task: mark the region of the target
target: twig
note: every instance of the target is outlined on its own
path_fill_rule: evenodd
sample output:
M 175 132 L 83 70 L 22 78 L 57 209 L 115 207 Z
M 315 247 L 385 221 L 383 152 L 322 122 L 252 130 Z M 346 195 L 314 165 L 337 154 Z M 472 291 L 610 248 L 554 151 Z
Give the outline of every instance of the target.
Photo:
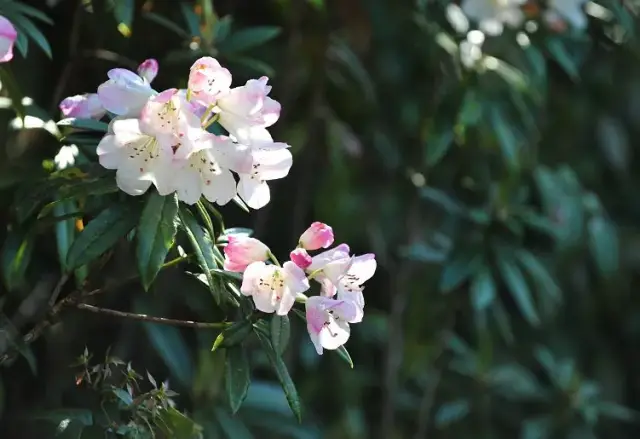
M 51 307 L 55 304 L 62 289 L 68 280 L 69 279 L 69 275 L 65 273 L 60 278 L 60 279 L 56 285 L 49 300 L 49 306 Z
M 418 424 L 414 438 L 415 439 L 424 439 L 427 434 L 430 418 L 430 413 L 434 403 L 436 392 L 442 373 L 441 369 L 434 369 L 432 376 L 427 379 L 427 383 L 425 384 L 423 396 L 421 401 L 417 418 Z
M 233 324 L 229 322 L 217 322 L 215 323 L 181 320 L 158 317 L 141 314 L 126 312 L 105 308 L 99 307 L 84 303 L 77 303 L 75 306 L 79 309 L 89 311 L 94 313 L 108 315 L 123 318 L 160 324 L 205 329 L 223 329 Z
M 45 318 L 33 327 L 23 338 L 22 343 L 29 344 L 37 340 L 48 327 L 51 326 L 57 315 L 65 308 L 76 304 L 82 299 L 104 293 L 132 281 L 137 279 L 138 275 L 135 275 L 97 289 L 84 292 L 78 291 L 73 292 L 63 299 L 59 301 L 51 307 Z M 0 355 L 0 366 L 4 364 L 8 361 L 14 358 L 17 354 L 15 350 L 11 352 L 6 352 Z M 178 264 L 190 258 L 187 256 L 176 258 L 164 264 L 161 268 L 161 270 Z M 52 294 L 52 297 L 55 293 L 55 288 Z

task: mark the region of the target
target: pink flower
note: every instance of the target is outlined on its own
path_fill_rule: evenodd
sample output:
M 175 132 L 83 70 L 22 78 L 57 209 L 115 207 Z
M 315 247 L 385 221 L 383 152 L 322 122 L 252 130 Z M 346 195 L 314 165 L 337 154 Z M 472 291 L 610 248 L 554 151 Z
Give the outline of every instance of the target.
M 90 119 L 101 119 L 104 115 L 106 111 L 102 105 L 101 101 L 97 94 L 93 93 L 91 94 L 87 94 L 71 96 L 64 99 L 59 105 L 60 110 L 65 117 L 72 117 Z
M 279 315 L 286 315 L 295 303 L 296 295 L 305 291 L 309 288 L 309 283 L 303 270 L 289 260 L 281 267 L 273 265 L 267 265 L 261 261 L 250 263 L 244 272 L 241 288 L 241 293 L 247 296 L 252 296 L 256 308 L 262 312 L 271 313 L 275 312 Z
M 319 296 L 312 296 L 307 299 L 306 304 L 307 329 L 311 339 L 318 354 L 322 355 L 324 349 L 334 350 L 343 345 L 349 339 L 350 333 L 349 323 L 356 323 L 358 311 L 354 303 L 343 300 L 335 300 L 330 298 Z
M 301 246 L 307 250 L 316 250 L 320 248 L 326 248 L 333 244 L 334 240 L 334 236 L 332 228 L 326 224 L 319 222 L 314 222 L 301 236 L 299 241 Z
M 0 16 L 0 63 L 6 62 L 10 61 L 13 57 L 13 48 L 15 41 L 17 37 L 17 32 L 14 26 L 6 17 Z
M 135 73 L 126 69 L 118 68 L 110 69 L 108 73 L 109 80 L 105 82 L 98 87 L 98 94 L 103 106 L 110 112 L 120 116 L 129 117 L 138 117 L 142 109 L 150 98 L 156 94 L 147 80 L 139 76 Z
M 224 266 L 224 270 L 235 272 L 243 272 L 251 263 L 268 260 L 269 248 L 263 243 L 256 239 L 248 237 L 237 237 L 230 235 L 228 239 L 228 244 L 224 248 L 225 257 Z
M 216 102 L 215 110 L 219 115 L 219 123 L 231 134 L 241 142 L 246 144 L 263 143 L 271 141 L 271 137 L 266 129 L 278 120 L 282 105 L 268 96 L 272 86 L 267 85 L 268 80 L 267 76 L 259 79 L 250 79 L 244 86 L 236 87 L 221 95 Z
M 226 68 L 222 67 L 216 59 L 211 57 L 203 57 L 195 61 L 190 70 L 188 82 L 188 87 L 193 97 L 197 100 L 201 101 L 207 105 L 211 105 L 215 103 L 220 94 L 228 91 L 231 85 L 232 80 L 231 73 Z
M 150 83 L 154 80 L 158 73 L 159 67 L 158 61 L 154 59 L 147 59 L 140 64 L 137 70 L 138 75 L 143 78 Z
M 304 248 L 297 248 L 290 253 L 290 259 L 299 267 L 303 269 L 307 268 L 311 265 L 312 261 L 311 257 Z

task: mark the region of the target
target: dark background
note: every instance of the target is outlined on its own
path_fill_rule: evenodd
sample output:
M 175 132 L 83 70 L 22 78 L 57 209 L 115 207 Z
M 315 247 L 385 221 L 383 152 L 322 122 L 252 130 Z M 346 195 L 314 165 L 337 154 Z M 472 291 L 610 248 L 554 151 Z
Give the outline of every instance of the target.
M 512 30 L 485 43 L 485 50 L 518 70 L 468 71 L 443 47 L 441 32 L 449 35 L 454 46 L 465 36 L 457 36 L 444 17 L 444 1 L 321 0 L 215 1 L 218 17 L 232 16 L 234 30 L 265 25 L 281 26 L 279 37 L 233 57 L 221 49 L 216 56 L 233 72 L 235 85 L 266 73 L 283 110 L 272 137 L 291 144 L 295 162 L 288 178 L 272 182 L 272 202 L 249 216 L 233 204 L 221 208 L 228 226 L 250 227 L 282 260 L 311 221 L 325 221 L 355 253 L 376 252 L 378 272 L 367 284 L 365 321 L 354 326 L 347 346 L 356 366 L 353 370 L 332 352 L 317 357 L 301 322 L 293 319 L 293 334 L 285 357 L 304 404 L 303 425 L 296 424 L 260 349 L 252 350 L 253 382 L 248 398 L 236 419 L 228 417 L 221 376 L 224 358 L 209 352 L 216 331 L 176 330 L 169 333 L 141 323 L 67 310 L 24 355 L 0 371 L 0 438 L 54 438 L 50 425 L 28 419 L 33 410 L 83 407 L 89 397 L 75 383 L 71 364 L 86 348 L 98 358 L 108 349 L 140 372 L 149 371 L 180 394 L 175 402 L 205 428 L 205 437 L 386 438 L 637 438 L 640 306 L 636 296 L 640 263 L 640 211 L 636 156 L 640 99 L 636 6 L 603 1 L 615 14 L 609 22 L 590 17 L 589 28 L 556 35 L 542 27 L 530 36 L 531 46 L 520 47 Z M 48 13 L 55 25 L 39 25 L 52 45 L 52 61 L 32 43 L 26 60 L 17 54 L 11 65 L 21 89 L 51 119 L 58 120 L 57 103 L 68 95 L 94 91 L 112 66 L 134 68 L 146 58 L 158 58 L 161 67 L 153 88 L 184 87 L 192 61 L 199 55 L 187 49 L 190 42 L 145 17 L 143 11 L 160 14 L 190 32 L 181 9 L 179 0 L 136 1 L 131 37 L 121 35 L 109 3 L 94 0 L 92 14 L 74 0 L 62 0 L 50 9 L 37 0 L 26 2 Z M 96 300 L 102 306 L 178 318 L 216 321 L 220 316 L 196 285 L 178 269 L 170 269 L 148 293 L 133 282 Z M 39 289 L 50 291 L 60 275 L 53 234 L 42 233 L 37 242 L 22 290 L 13 293 L 0 289 L 3 315 L 21 315 L 16 305 Z M 60 145 L 43 130 L 3 130 L 2 172 L 14 161 L 52 159 Z M 95 285 L 129 276 L 136 264 L 125 241 L 105 264 L 92 270 L 91 283 Z M 0 223 L 12 224 L 12 191 L 0 189 Z M 26 316 L 17 331 L 24 333 L 43 316 L 41 310 Z M 1 110 L 7 122 L 14 117 L 10 110 Z

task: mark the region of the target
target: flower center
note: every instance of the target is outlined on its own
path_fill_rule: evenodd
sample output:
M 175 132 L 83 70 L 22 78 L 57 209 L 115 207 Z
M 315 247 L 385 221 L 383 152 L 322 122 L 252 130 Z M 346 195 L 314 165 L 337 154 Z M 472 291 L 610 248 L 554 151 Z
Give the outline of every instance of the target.
M 270 294 L 273 302 L 279 302 L 282 298 L 283 293 L 284 289 L 284 277 L 278 268 L 274 268 L 270 276 L 266 276 L 259 278 L 258 287 L 260 293 Z
M 189 159 L 189 166 L 200 173 L 201 177 L 206 185 L 210 185 L 212 181 L 211 180 L 211 176 L 220 175 L 222 171 L 219 164 L 214 160 L 206 155 L 203 151 L 199 151 L 191 155 Z

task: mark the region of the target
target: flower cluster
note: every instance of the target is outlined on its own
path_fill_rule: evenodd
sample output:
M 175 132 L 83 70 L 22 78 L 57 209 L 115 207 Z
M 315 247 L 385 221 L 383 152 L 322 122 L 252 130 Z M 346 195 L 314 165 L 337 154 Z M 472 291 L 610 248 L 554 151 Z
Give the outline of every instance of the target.
M 271 88 L 266 77 L 250 80 L 244 85 L 232 88 L 232 75 L 212 57 L 202 57 L 191 66 L 187 89 L 172 88 L 159 92 L 150 86 L 158 72 L 158 63 L 152 59 L 144 61 L 135 72 L 117 67 L 108 72 L 108 80 L 99 86 L 96 93 L 68 97 L 60 103 L 60 111 L 67 117 L 100 119 L 108 115 L 111 119 L 108 132 L 99 143 L 97 150 L 100 164 L 106 168 L 116 170 L 116 180 L 120 189 L 131 195 L 142 195 L 153 185 L 162 196 L 175 192 L 180 200 L 188 204 L 194 204 L 203 196 L 209 201 L 223 205 L 239 195 L 250 208 L 259 209 L 270 201 L 269 180 L 284 178 L 292 165 L 292 156 L 286 143 L 274 142 L 267 128 L 279 120 L 280 104 L 268 96 Z M 211 132 L 216 122 L 228 135 L 218 135 Z
M 322 354 L 324 349 L 334 350 L 343 345 L 350 336 L 350 323 L 361 323 L 364 313 L 363 283 L 373 276 L 377 266 L 374 253 L 356 256 L 350 254 L 350 247 L 345 243 L 312 256 L 307 252 L 330 247 L 334 242 L 333 228 L 316 221 L 300 237 L 298 246 L 290 253 L 290 260 L 280 266 L 267 246 L 256 238 L 229 235 L 228 243 L 224 249 L 225 259 L 224 266 L 225 270 L 244 273 L 240 292 L 246 296 L 251 296 L 257 309 L 262 312 L 286 315 L 297 301 L 304 302 L 306 309 L 307 329 L 318 354 Z M 310 279 L 320 284 L 320 295 L 308 297 L 302 293 L 310 289 Z

